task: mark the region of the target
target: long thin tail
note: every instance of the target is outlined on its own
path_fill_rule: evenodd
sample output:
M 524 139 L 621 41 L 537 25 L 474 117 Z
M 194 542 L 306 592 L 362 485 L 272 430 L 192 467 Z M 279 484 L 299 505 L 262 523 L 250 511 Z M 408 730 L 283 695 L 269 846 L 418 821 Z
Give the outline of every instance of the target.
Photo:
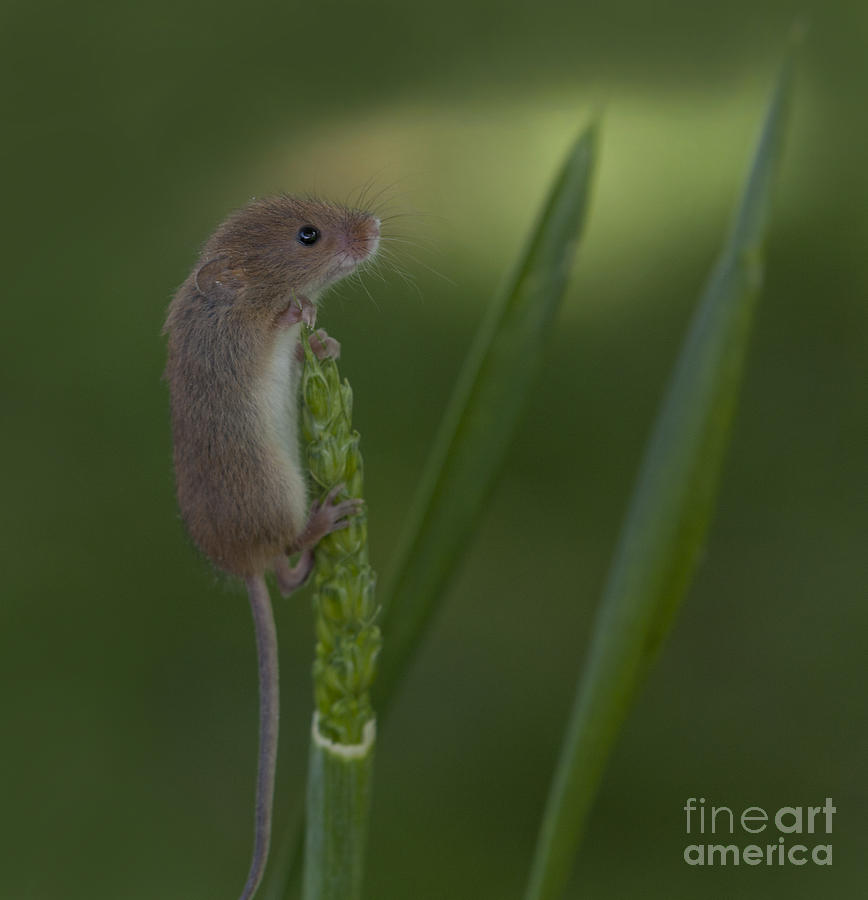
M 256 795 L 254 848 L 249 873 L 240 900 L 251 900 L 261 881 L 267 861 L 270 840 L 277 753 L 279 709 L 278 658 L 276 631 L 269 593 L 263 575 L 247 578 L 247 587 L 254 623 L 258 654 L 260 712 L 258 769 Z

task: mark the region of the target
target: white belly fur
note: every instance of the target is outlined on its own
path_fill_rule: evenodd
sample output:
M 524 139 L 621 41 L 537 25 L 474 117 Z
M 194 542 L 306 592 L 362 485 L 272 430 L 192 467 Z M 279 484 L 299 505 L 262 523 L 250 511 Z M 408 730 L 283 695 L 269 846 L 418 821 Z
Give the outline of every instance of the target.
M 303 529 L 307 516 L 307 504 L 306 489 L 300 457 L 298 420 L 299 410 L 299 384 L 301 365 L 295 358 L 295 349 L 298 343 L 301 325 L 297 324 L 282 330 L 276 339 L 271 359 L 266 371 L 263 386 L 259 400 L 264 421 L 269 451 L 275 460 L 284 494 L 284 501 L 289 505 L 298 533 Z

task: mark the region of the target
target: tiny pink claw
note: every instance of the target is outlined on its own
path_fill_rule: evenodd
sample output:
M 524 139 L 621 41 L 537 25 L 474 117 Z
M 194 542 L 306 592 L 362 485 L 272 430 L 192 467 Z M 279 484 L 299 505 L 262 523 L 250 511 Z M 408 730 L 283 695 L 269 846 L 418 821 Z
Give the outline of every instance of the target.
M 306 326 L 310 328 L 314 327 L 316 320 L 316 307 L 311 301 L 306 298 L 302 298 L 301 319 Z

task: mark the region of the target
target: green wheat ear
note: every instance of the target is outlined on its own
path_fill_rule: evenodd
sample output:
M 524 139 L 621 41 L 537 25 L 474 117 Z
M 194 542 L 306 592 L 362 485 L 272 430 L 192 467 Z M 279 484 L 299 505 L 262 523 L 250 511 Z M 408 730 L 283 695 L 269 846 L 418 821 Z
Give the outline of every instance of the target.
M 382 640 L 380 630 L 374 622 L 378 612 L 374 599 L 376 576 L 368 562 L 366 514 L 363 509 L 351 518 L 349 526 L 324 537 L 317 546 L 313 601 L 317 642 L 313 667 L 314 696 L 320 734 L 342 745 L 361 744 L 365 725 L 374 718 L 370 693 Z M 342 383 L 335 359 L 318 360 L 309 346 L 310 329 L 303 327 L 301 341 L 305 358 L 302 380 L 302 424 L 308 467 L 315 484 L 316 497 L 321 500 L 336 486 L 345 485 L 338 499 L 363 498 L 363 464 L 358 433 L 351 428 L 352 390 L 346 379 Z

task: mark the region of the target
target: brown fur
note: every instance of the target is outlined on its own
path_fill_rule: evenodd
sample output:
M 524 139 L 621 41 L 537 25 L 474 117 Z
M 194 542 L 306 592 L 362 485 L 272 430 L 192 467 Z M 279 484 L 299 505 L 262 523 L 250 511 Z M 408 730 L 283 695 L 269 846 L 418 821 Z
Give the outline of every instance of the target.
M 308 509 L 296 435 L 298 364 L 286 345 L 296 342 L 299 325 L 285 325 L 281 319 L 291 303 L 303 297 L 313 301 L 325 287 L 348 274 L 375 250 L 380 224 L 371 215 L 321 202 L 281 196 L 254 201 L 221 224 L 205 245 L 198 262 L 173 299 L 163 331 L 168 334 L 167 378 L 170 390 L 177 496 L 184 523 L 197 546 L 222 570 L 241 577 L 262 574 L 277 557 L 290 551 L 304 528 Z M 298 229 L 307 224 L 318 228 L 321 237 L 308 247 L 297 241 Z

